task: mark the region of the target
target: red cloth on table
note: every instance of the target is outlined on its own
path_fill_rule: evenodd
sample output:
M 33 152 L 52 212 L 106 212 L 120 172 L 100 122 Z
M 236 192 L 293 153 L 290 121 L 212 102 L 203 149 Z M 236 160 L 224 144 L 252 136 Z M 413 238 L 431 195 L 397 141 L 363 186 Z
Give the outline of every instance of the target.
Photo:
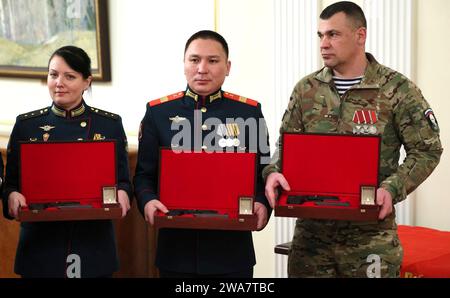
M 399 225 L 398 230 L 399 238 L 404 250 L 404 257 L 401 270 L 401 277 L 409 277 L 450 278 L 450 232 L 441 231 L 428 228 L 407 226 Z

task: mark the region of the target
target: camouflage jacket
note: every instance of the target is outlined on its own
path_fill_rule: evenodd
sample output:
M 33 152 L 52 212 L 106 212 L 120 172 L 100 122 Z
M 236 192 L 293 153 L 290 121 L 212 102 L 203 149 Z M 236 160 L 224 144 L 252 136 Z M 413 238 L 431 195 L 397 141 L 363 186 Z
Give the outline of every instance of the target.
M 379 177 L 380 185 L 391 193 L 394 204 L 404 200 L 408 194 L 418 187 L 432 172 L 439 162 L 443 150 L 439 137 L 439 127 L 432 111 L 418 88 L 411 81 L 401 74 L 378 63 L 371 54 L 366 54 L 369 63 L 361 83 L 352 87 L 340 98 L 332 78 L 332 71 L 326 67 L 304 78 L 295 86 L 287 109 L 283 117 L 279 135 L 286 132 L 327 133 L 358 134 L 376 134 L 382 137 Z M 279 152 L 282 145 L 279 138 L 277 149 L 270 165 L 266 166 L 263 172 L 263 177 L 267 178 L 270 173 L 279 171 L 280 167 Z M 400 149 L 403 144 L 407 155 L 403 163 L 399 166 Z

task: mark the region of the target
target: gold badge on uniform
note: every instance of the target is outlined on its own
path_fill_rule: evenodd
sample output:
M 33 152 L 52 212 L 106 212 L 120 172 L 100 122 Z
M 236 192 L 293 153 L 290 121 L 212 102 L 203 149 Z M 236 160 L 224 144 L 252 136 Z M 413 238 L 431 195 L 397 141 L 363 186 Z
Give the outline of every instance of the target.
M 94 134 L 93 140 L 97 141 L 101 140 L 105 140 L 105 137 L 100 134 L 96 134 L 98 133 Z
M 378 130 L 375 124 L 378 122 L 378 118 L 377 114 L 375 110 L 356 110 L 354 114 L 353 121 L 356 124 L 353 130 L 354 135 L 355 134 L 363 134 L 367 135 L 368 134 L 373 135 L 377 134 Z
M 45 133 L 43 136 L 44 143 L 45 142 L 47 142 L 50 136 L 48 133 Z

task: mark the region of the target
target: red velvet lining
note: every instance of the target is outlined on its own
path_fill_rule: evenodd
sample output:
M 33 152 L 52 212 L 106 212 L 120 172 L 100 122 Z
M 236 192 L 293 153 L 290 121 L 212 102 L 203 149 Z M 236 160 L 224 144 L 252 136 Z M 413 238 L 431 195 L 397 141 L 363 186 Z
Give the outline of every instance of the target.
M 240 196 L 254 197 L 255 191 L 255 177 L 256 153 L 226 153 L 216 152 L 212 153 L 202 152 L 176 152 L 169 149 L 162 149 L 160 158 L 159 199 L 168 209 L 190 209 L 213 210 L 227 214 L 231 217 L 237 217 L 238 209 L 238 201 Z M 181 215 L 185 217 L 192 217 L 192 215 Z
M 21 176 L 21 192 L 29 203 L 69 202 L 73 201 L 92 205 L 100 208 L 102 204 L 102 186 L 116 186 L 116 158 L 114 141 L 103 141 L 101 142 L 69 142 L 25 143 L 21 144 L 20 172 Z
M 335 135 L 300 134 L 283 134 L 282 172 L 291 187 L 291 191 L 280 196 L 279 205 L 286 205 L 287 195 L 321 195 L 338 196 L 341 201 L 349 202 L 352 208 L 358 208 L 360 204 L 360 186 L 378 186 L 378 174 L 380 138 L 375 136 Z M 313 202 L 307 202 L 301 206 L 314 206 Z M 335 207 L 321 206 L 321 208 L 350 208 L 348 207 Z

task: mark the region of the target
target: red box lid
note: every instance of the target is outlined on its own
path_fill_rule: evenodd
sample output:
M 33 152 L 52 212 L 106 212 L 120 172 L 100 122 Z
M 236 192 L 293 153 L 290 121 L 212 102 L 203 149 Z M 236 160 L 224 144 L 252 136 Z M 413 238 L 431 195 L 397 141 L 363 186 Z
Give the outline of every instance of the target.
M 328 194 L 359 195 L 361 185 L 368 185 L 378 186 L 379 153 L 380 147 L 380 136 L 373 136 L 318 134 L 304 134 L 284 133 L 282 143 L 282 162 L 281 169 L 291 188 L 291 192 L 299 192 L 307 194 Z
M 20 143 L 20 191 L 29 203 L 66 202 L 70 201 L 83 202 L 102 202 L 103 194 L 101 189 L 105 186 L 117 186 L 115 140 L 109 141 L 52 142 Z
M 234 209 L 238 212 L 238 197 L 243 196 L 254 197 L 256 188 L 255 174 L 256 168 L 256 153 L 203 152 L 190 152 L 174 151 L 171 149 L 161 149 L 160 154 L 159 198 L 165 205 L 168 209 L 204 209 L 219 210 Z

